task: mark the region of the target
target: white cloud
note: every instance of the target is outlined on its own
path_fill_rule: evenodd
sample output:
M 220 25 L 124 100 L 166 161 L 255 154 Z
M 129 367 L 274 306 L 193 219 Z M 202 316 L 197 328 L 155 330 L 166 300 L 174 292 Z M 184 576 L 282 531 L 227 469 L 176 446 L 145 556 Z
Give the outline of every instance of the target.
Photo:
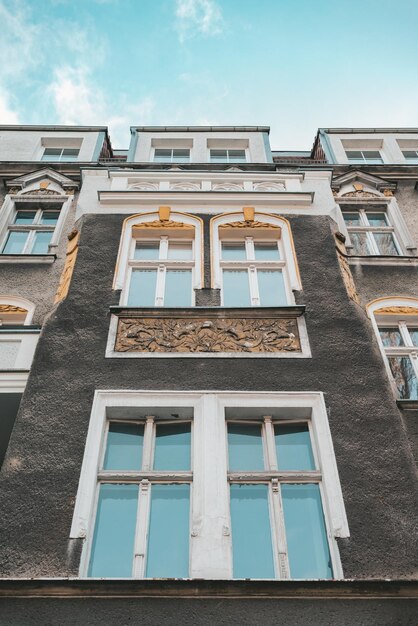
M 49 88 L 57 118 L 58 123 L 74 125 L 108 125 L 113 146 L 127 147 L 129 140 L 129 126 L 133 124 L 148 124 L 154 112 L 154 102 L 152 98 L 145 97 L 136 102 L 124 105 L 120 103 L 119 108 L 121 112 L 115 115 L 108 105 L 108 100 L 105 93 L 94 83 L 90 69 L 84 66 L 75 67 L 63 66 L 55 70 L 53 81 Z
M 9 102 L 9 98 L 8 93 L 4 92 L 0 94 L 0 124 L 19 124 L 19 118 L 17 112 L 12 109 Z
M 207 36 L 213 36 L 219 34 L 223 31 L 224 22 L 221 10 L 217 3 L 213 0 L 176 0 L 176 27 L 179 34 L 179 38 L 181 42 L 200 34 Z

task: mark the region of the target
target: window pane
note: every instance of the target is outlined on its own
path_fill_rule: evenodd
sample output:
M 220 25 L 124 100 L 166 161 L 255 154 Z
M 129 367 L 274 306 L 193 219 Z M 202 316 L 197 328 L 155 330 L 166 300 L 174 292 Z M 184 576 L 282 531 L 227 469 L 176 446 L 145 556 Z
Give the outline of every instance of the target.
M 41 218 L 40 223 L 46 225 L 54 225 L 57 223 L 60 213 L 59 211 L 43 211 L 42 214 Z
M 63 149 L 63 157 L 68 157 L 66 158 L 73 157 L 77 157 L 79 153 L 79 149 L 77 148 L 67 148 Z
M 42 161 L 49 161 L 53 162 L 55 161 L 59 161 L 61 156 L 61 149 L 59 148 L 45 148 L 44 152 L 41 158 Z
M 404 345 L 404 343 L 400 332 L 397 327 L 387 327 L 383 328 L 379 328 L 379 332 L 382 342 L 385 347 L 395 347 Z
M 169 242 L 168 253 L 168 259 L 181 260 L 189 260 L 193 258 L 192 242 Z
M 160 242 L 137 242 L 134 253 L 134 259 L 141 260 L 154 260 L 159 258 L 159 252 Z
M 171 161 L 172 151 L 171 149 L 155 149 L 154 156 L 154 161 Z
M 246 160 L 246 155 L 245 150 L 228 150 L 228 154 L 230 162 L 231 161 L 236 161 L 245 162 Z
M 155 295 L 157 274 L 157 270 L 135 270 L 132 271 L 127 306 L 155 306 Z
M 228 423 L 228 441 L 229 463 L 229 471 L 249 470 L 256 471 L 265 469 L 264 464 L 261 425 L 254 424 Z
M 267 270 L 257 270 L 258 286 L 259 290 L 260 304 L 262 306 L 285 306 L 287 303 L 287 299 L 285 290 L 283 274 L 281 271 Z
M 245 242 L 230 243 L 222 242 L 222 260 L 246 260 L 246 249 Z
M 36 213 L 36 211 L 17 211 L 14 222 L 16 224 L 32 224 L 34 220 Z
M 385 213 L 371 213 L 367 212 L 367 218 L 370 225 L 376 227 L 383 226 L 387 226 L 388 224 L 387 218 Z
M 190 158 L 190 153 L 189 149 L 173 149 L 173 161 L 180 162 L 188 162 Z
M 276 261 L 280 259 L 280 256 L 278 246 L 276 242 L 272 243 L 258 243 L 254 242 L 255 258 L 257 260 L 269 260 Z
M 144 424 L 129 424 L 125 423 L 111 422 L 109 427 L 105 457 L 103 464 L 103 469 L 122 470 L 140 470 L 142 466 L 142 458 L 143 446 L 144 428 Z
M 410 163 L 418 163 L 418 151 L 403 151 L 403 155 L 406 160 Z
M 414 346 L 418 346 L 418 328 L 414 328 L 408 327 L 408 329 L 410 334 L 411 340 Z
M 31 254 L 46 254 L 50 251 L 48 249 L 52 236 L 52 232 L 35 232 L 34 242 L 31 250 Z
M 291 579 L 328 579 L 333 577 L 331 561 L 321 500 L 319 485 L 315 484 L 283 484 L 281 488 Z
M 395 244 L 394 238 L 392 233 L 372 233 L 375 240 L 381 255 L 398 255 L 399 253 L 397 248 Z
M 248 485 L 230 484 L 230 501 L 233 554 L 233 578 L 271 579 L 275 577 L 269 513 L 268 494 L 268 486 L 261 484 Z
M 410 358 L 406 356 L 402 357 L 388 357 L 390 368 L 396 384 L 400 399 L 407 399 L 418 400 L 418 383 Z
M 363 156 L 361 151 L 347 150 L 346 153 L 348 159 L 351 160 L 353 159 L 358 160 L 363 160 Z
M 151 490 L 151 505 L 146 574 L 146 578 L 187 578 L 189 574 L 189 545 L 190 487 L 186 484 L 157 485 L 153 484 Z
M 165 293 L 164 300 L 164 306 L 169 307 L 174 307 L 191 306 L 192 292 L 192 270 L 173 270 L 171 269 L 166 271 Z
M 353 253 L 359 255 L 370 255 L 371 253 L 367 239 L 366 233 L 354 233 L 350 232 L 350 237 L 353 248 Z
M 229 307 L 243 307 L 251 305 L 248 274 L 247 270 L 223 270 L 223 298 L 224 306 Z
M 132 576 L 136 520 L 138 499 L 138 485 L 128 484 L 102 484 L 100 488 L 94 535 L 88 577 L 117 577 L 123 578 Z
M 378 151 L 368 150 L 370 151 L 363 151 L 363 155 L 365 159 L 369 162 L 372 161 L 378 163 L 382 163 L 383 161 L 381 157 L 381 153 Z
M 288 425 L 282 424 L 276 424 L 274 428 L 278 466 L 279 470 L 315 470 L 315 464 L 312 449 L 309 429 L 307 424 L 292 424 Z
M 154 460 L 154 470 L 190 470 L 191 456 L 191 423 L 183 423 L 181 424 L 157 424 L 156 429 L 156 434 Z
M 227 162 L 227 151 L 225 150 L 210 150 L 210 160 L 213 162 Z
M 21 254 L 22 252 L 28 236 L 28 232 L 10 232 L 8 236 L 7 240 L 2 252 L 4 254 Z
M 349 226 L 353 226 L 360 225 L 360 217 L 359 213 L 355 212 L 343 212 L 343 217 L 346 225 Z

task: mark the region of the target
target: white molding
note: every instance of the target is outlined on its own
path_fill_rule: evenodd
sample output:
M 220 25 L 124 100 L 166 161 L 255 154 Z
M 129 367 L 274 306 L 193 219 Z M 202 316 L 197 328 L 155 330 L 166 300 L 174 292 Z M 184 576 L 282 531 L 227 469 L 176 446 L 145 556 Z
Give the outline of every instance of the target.
M 0 371 L 0 393 L 22 393 L 25 389 L 29 374 L 29 370 L 25 371 Z
M 0 255 L 0 264 L 52 264 L 55 262 L 56 256 L 55 254 L 39 255 L 33 255 L 29 254 L 27 255 Z
M 359 265 L 373 265 L 396 266 L 418 266 L 418 257 L 404 256 L 365 256 L 347 255 L 347 259 L 349 264 L 354 266 Z
M 35 309 L 35 305 L 30 301 L 24 298 L 18 296 L 12 295 L 6 295 L 0 294 L 0 305 L 10 305 L 26 309 L 27 313 L 23 325 L 31 325 Z
M 191 578 L 232 578 L 231 541 L 229 523 L 228 484 L 226 478 L 226 466 L 227 452 L 225 420 L 225 408 L 232 407 L 248 410 L 252 408 L 273 410 L 285 418 L 302 415 L 310 420 L 319 468 L 322 476 L 324 512 L 329 533 L 329 543 L 335 578 L 343 578 L 343 572 L 335 537 L 349 537 L 348 526 L 324 399 L 322 392 L 278 392 L 190 391 L 102 390 L 95 391 L 70 536 L 85 539 L 80 568 L 81 577 L 87 573 L 87 554 L 94 527 L 94 505 L 100 457 L 103 446 L 107 416 L 111 413 L 112 408 L 125 409 L 128 420 L 130 415 L 138 417 L 137 410 L 143 408 L 144 412 L 152 408 L 188 407 L 193 410 L 194 433 L 193 438 L 193 508 L 191 528 Z

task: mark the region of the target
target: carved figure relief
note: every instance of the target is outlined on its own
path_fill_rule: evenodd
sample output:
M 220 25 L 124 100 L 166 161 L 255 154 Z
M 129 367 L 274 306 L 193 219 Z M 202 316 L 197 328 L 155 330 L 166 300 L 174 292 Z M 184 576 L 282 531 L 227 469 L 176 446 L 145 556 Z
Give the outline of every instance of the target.
M 27 310 L 21 307 L 16 306 L 7 304 L 0 304 L 0 315 L 5 314 L 11 314 L 22 313 L 27 314 Z
M 348 261 L 347 256 L 345 245 L 345 237 L 340 233 L 336 233 L 335 235 L 337 254 L 338 259 L 341 271 L 344 284 L 349 298 L 358 304 L 360 303 L 360 301 Z
M 296 319 L 215 319 L 149 318 L 119 318 L 115 348 L 116 352 L 187 353 L 232 353 L 239 352 L 264 353 L 297 351 L 301 350 Z
M 266 229 L 272 229 L 280 232 L 281 230 L 280 226 L 274 225 L 274 224 L 256 221 L 235 221 L 237 222 L 232 222 L 219 225 L 219 229 L 232 228 L 253 228 L 257 229 L 261 228 Z
M 64 268 L 61 275 L 60 280 L 54 302 L 56 303 L 62 301 L 68 294 L 69 289 L 77 255 L 78 249 L 78 245 L 80 234 L 78 230 L 74 229 L 68 236 L 68 243 Z
M 418 306 L 417 308 L 405 306 L 389 306 L 391 307 L 386 307 L 379 309 L 375 311 L 375 315 L 385 314 L 402 315 L 413 315 L 418 316 Z

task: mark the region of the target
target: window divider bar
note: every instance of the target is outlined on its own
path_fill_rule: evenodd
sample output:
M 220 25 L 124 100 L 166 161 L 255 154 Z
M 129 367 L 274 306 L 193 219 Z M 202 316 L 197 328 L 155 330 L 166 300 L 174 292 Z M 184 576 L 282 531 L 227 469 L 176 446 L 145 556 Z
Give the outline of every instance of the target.
M 140 484 L 139 493 L 137 515 L 137 521 L 135 535 L 133 573 L 134 578 L 144 578 L 145 574 L 145 557 L 147 548 L 148 526 L 149 522 L 150 500 L 151 495 L 150 484 L 147 479 L 143 479 Z
M 274 479 L 276 479 L 282 482 L 298 482 L 315 483 L 322 480 L 322 475 L 320 471 L 275 471 L 250 472 L 240 471 L 242 472 L 228 472 L 228 481 L 241 483 L 250 482 L 269 482 Z
M 142 459 L 142 468 L 143 472 L 148 472 L 151 470 L 153 458 L 154 430 L 154 416 L 148 415 L 146 418 L 144 432 L 143 454 Z
M 280 485 L 278 479 L 272 479 L 272 492 L 273 512 L 274 522 L 273 526 L 275 534 L 275 542 L 277 546 L 278 573 L 280 579 L 290 579 L 290 570 L 288 558 L 285 523 L 280 489 Z
M 176 471 L 125 471 L 103 470 L 98 473 L 98 480 L 102 482 L 122 482 L 131 483 L 140 482 L 143 480 L 148 480 L 154 482 L 192 482 L 193 478 L 192 472 L 186 471 L 182 472 Z
M 272 421 L 272 416 L 263 416 L 265 432 L 266 440 L 266 445 L 268 466 L 269 470 L 277 471 L 278 467 L 276 455 L 274 435 L 274 429 Z

